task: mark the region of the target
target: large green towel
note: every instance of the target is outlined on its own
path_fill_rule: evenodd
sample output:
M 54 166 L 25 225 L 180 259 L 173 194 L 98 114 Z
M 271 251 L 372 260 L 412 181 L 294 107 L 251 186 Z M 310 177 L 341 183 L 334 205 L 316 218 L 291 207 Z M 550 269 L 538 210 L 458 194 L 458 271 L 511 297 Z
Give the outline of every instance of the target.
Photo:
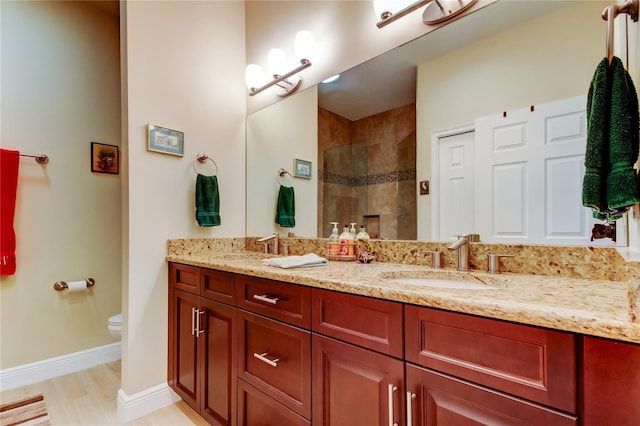
M 290 228 L 295 227 L 295 200 L 293 187 L 287 187 L 281 185 L 279 190 L 276 211 L 275 222 L 279 224 L 280 226 Z
M 220 205 L 218 184 L 216 176 L 205 176 L 198 173 L 196 181 L 195 195 L 196 213 L 196 219 L 200 227 L 219 226 L 221 222 L 220 218 L 219 209 Z
M 609 222 L 621 218 L 628 208 L 640 201 L 640 192 L 637 181 L 637 175 L 633 167 L 638 157 L 640 120 L 636 90 L 630 77 L 619 58 L 614 57 L 610 66 L 606 57 L 598 64 L 589 91 L 587 105 L 587 145 L 585 157 L 586 168 L 583 183 L 583 205 L 592 208 L 594 217 Z

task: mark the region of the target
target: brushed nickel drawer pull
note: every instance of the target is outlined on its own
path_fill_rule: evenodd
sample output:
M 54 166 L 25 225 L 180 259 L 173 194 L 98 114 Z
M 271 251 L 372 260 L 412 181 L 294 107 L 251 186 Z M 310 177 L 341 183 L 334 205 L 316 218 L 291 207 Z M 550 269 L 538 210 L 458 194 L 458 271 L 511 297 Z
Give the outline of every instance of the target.
M 195 314 L 196 308 L 194 307 L 192 307 L 191 326 L 191 332 L 192 336 L 194 336 L 196 331 L 195 324 Z
M 409 391 L 407 393 L 407 426 L 413 426 L 412 413 L 412 400 L 416 398 L 417 396 L 416 394 Z
M 259 295 L 255 294 L 254 293 L 253 298 L 267 303 L 273 304 L 277 304 L 279 297 L 274 295 L 267 295 L 269 294 Z
M 397 389 L 397 387 L 392 384 L 388 384 L 388 400 L 389 408 L 388 406 L 389 418 L 389 423 L 388 421 L 389 426 L 398 426 L 398 423 L 394 422 L 394 393 Z
M 196 320 L 196 336 L 198 336 L 203 333 L 204 333 L 204 330 L 200 328 L 201 323 L 200 322 L 201 315 L 205 313 L 205 311 L 203 310 L 197 309 L 196 312 L 197 317 Z
M 279 358 L 272 360 L 271 360 L 265 357 L 269 353 L 267 352 L 261 354 L 255 353 L 254 352 L 254 357 L 264 362 L 273 367 L 277 367 L 280 360 Z

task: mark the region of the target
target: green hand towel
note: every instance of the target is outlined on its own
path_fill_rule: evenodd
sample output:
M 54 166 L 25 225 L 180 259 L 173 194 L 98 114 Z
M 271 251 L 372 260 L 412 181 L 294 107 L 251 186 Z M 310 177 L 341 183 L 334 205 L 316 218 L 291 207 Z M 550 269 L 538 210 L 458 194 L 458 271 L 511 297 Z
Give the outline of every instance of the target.
M 583 179 L 583 187 L 582 198 L 584 206 L 592 208 L 595 214 L 606 210 L 606 179 L 609 170 L 608 151 L 608 142 L 610 107 L 609 96 L 610 90 L 608 86 L 608 62 L 606 58 L 598 64 L 588 92 L 587 105 L 587 143 L 585 155 L 585 175 Z
M 592 208 L 594 217 L 609 222 L 620 218 L 628 208 L 640 200 L 640 193 L 633 165 L 638 157 L 638 132 L 639 124 L 637 95 L 632 81 L 619 58 L 614 57 L 610 67 L 606 58 L 599 63 L 590 86 L 587 105 L 587 146 L 585 156 L 586 169 L 583 184 L 583 205 Z
M 291 228 L 295 226 L 295 200 L 293 187 L 287 187 L 281 185 L 279 190 L 276 211 L 275 222 L 284 227 Z
M 612 70 L 611 102 L 610 137 L 609 154 L 611 169 L 607 179 L 607 201 L 609 210 L 614 211 L 614 215 L 621 216 L 627 209 L 640 201 L 640 192 L 638 188 L 636 172 L 633 167 L 638 158 L 640 118 L 639 120 L 638 100 L 635 87 L 621 60 L 614 56 L 611 66 Z
M 195 195 L 196 213 L 196 219 L 200 227 L 220 226 L 221 221 L 219 211 L 220 206 L 218 185 L 216 176 L 205 176 L 198 173 L 196 181 Z

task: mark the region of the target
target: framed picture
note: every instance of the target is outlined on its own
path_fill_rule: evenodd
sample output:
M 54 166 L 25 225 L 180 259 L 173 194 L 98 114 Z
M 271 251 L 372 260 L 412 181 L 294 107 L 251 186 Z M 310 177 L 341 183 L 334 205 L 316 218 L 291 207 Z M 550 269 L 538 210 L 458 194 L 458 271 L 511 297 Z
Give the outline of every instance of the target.
M 118 146 L 99 143 L 95 142 L 91 142 L 91 171 L 94 172 L 115 174 L 119 174 L 119 148 Z
M 312 173 L 312 162 L 299 159 L 294 159 L 294 168 L 293 166 L 294 173 L 294 177 L 307 179 L 311 179 Z
M 148 124 L 148 150 L 178 156 L 184 156 L 184 133 L 179 131 Z

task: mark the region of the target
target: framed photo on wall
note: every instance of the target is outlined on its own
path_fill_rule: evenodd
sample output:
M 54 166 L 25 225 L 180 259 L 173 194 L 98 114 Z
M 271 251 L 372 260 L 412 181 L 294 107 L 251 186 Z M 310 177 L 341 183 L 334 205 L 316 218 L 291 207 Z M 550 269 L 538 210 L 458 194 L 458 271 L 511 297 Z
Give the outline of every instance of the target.
M 311 179 L 312 175 L 312 162 L 299 159 L 294 159 L 294 168 L 293 166 L 294 173 L 294 177 L 298 178 Z
M 119 146 L 111 145 L 95 142 L 91 142 L 91 172 L 118 174 L 119 172 Z
M 184 133 L 179 131 L 148 124 L 148 150 L 161 153 L 179 156 L 184 156 Z

